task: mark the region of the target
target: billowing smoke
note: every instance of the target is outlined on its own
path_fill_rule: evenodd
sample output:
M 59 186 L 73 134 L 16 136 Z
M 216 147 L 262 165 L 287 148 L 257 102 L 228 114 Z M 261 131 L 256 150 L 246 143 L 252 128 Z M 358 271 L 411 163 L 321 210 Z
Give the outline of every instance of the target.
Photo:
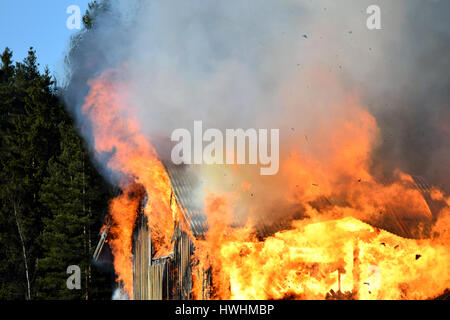
M 116 288 L 113 293 L 112 300 L 129 300 L 129 298 L 126 292 L 124 292 L 124 290 L 120 288 Z
M 362 151 L 371 153 L 371 170 L 380 178 L 390 175 L 396 167 L 407 173 L 425 176 L 429 183 L 443 185 L 448 191 L 449 157 L 449 54 L 450 20 L 446 16 L 450 8 L 449 1 L 404 0 L 400 1 L 295 1 L 291 0 L 273 1 L 129 1 L 113 0 L 102 2 L 95 12 L 94 22 L 91 29 L 78 35 L 68 57 L 69 77 L 66 98 L 87 140 L 92 141 L 89 126 L 80 111 L 89 88 L 86 81 L 113 67 L 121 82 L 127 83 L 126 99 L 141 122 L 141 126 L 166 161 L 171 148 L 170 135 L 175 128 L 192 130 L 194 120 L 202 120 L 205 128 L 280 128 L 280 158 L 288 159 L 294 151 L 312 158 L 311 167 L 318 164 L 326 167 L 323 172 L 338 168 L 338 161 L 325 161 L 337 148 L 346 149 L 345 141 L 355 132 L 346 125 L 348 120 L 367 136 L 368 145 Z M 298 213 L 280 200 L 285 197 L 284 181 L 289 175 L 288 168 L 280 167 L 280 174 L 274 177 L 262 177 L 253 169 L 237 172 L 232 168 L 220 167 L 213 170 L 204 167 L 201 190 L 229 191 L 249 180 L 254 190 L 248 195 L 251 211 L 259 215 L 272 216 L 274 212 Z M 377 3 L 381 9 L 382 30 L 370 30 L 366 27 L 367 7 Z M 353 105 L 369 110 L 376 120 L 377 126 L 363 113 Z M 326 188 L 320 181 L 304 179 L 311 185 Z M 263 188 L 269 181 L 272 188 Z M 365 178 L 355 175 L 354 180 Z M 96 160 L 105 161 L 100 155 Z

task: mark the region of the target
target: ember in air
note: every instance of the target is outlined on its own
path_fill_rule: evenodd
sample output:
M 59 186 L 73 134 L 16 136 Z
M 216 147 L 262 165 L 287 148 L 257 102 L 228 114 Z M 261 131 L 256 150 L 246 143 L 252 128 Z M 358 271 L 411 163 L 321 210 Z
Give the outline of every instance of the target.
M 268 129 L 248 129 L 244 131 L 243 129 L 225 129 L 225 142 L 224 135 L 221 130 L 212 128 L 203 131 L 202 121 L 194 121 L 194 126 L 193 139 L 189 130 L 182 128 L 176 129 L 172 132 L 171 141 L 178 142 L 172 149 L 171 155 L 171 159 L 174 164 L 215 164 L 219 165 L 224 164 L 240 164 L 261 165 L 260 170 L 260 175 L 273 175 L 277 173 L 279 168 L 279 129 L 270 129 L 270 142 L 268 139 Z

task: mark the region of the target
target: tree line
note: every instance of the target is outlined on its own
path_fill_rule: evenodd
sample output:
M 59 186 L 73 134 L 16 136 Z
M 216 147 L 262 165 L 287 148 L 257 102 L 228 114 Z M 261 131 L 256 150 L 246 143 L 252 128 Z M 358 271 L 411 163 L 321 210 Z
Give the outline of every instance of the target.
M 41 73 L 35 51 L 31 48 L 23 62 L 13 62 L 13 52 L 7 47 L 0 55 L 0 299 L 111 299 L 114 276 L 113 270 L 95 264 L 91 258 L 100 237 L 99 232 L 108 209 L 108 201 L 112 198 L 113 188 L 100 174 L 90 158 L 88 147 L 78 132 L 72 117 L 65 106 L 62 97 L 64 89 L 59 89 L 47 68 Z M 66 281 L 69 276 L 66 269 L 71 265 L 78 265 L 81 271 L 81 290 L 68 290 Z M 103 8 L 95 1 L 90 4 L 83 18 L 85 33 L 93 26 L 95 16 Z M 75 49 L 80 38 L 75 36 L 70 46 Z
M 13 63 L 13 53 L 7 47 L 0 56 L 0 198 L 0 299 L 91 299 L 111 298 L 111 273 L 93 265 L 92 254 L 99 237 L 98 233 L 106 213 L 112 189 L 99 173 L 90 159 L 88 151 L 61 99 L 61 94 L 47 69 L 40 73 L 35 51 L 31 48 L 23 62 Z M 78 265 L 81 270 L 81 290 L 68 290 L 66 284 L 68 265 Z

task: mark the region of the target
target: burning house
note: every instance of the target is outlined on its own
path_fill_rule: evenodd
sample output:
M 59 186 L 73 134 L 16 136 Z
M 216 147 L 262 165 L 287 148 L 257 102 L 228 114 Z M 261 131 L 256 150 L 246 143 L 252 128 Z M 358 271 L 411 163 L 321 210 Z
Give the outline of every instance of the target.
M 118 54 L 103 64 L 76 69 L 84 90 L 73 84 L 74 108 L 103 173 L 122 191 L 109 203 L 109 214 L 95 258 L 110 249 L 118 284 L 131 299 L 426 299 L 437 297 L 450 287 L 450 201 L 448 181 L 448 121 L 447 74 L 435 78 L 444 67 L 436 68 L 434 57 L 425 67 L 421 54 L 411 56 L 410 46 L 415 45 L 423 24 L 406 40 L 402 10 L 392 10 L 392 21 L 401 21 L 395 39 L 385 33 L 376 40 L 359 19 L 348 19 L 350 9 L 358 17 L 361 8 L 332 5 L 337 19 L 323 18 L 332 11 L 305 1 L 297 6 L 292 2 L 242 6 L 242 1 L 229 1 L 222 6 L 163 3 L 142 8 L 136 16 L 136 29 L 128 23 L 95 27 L 86 48 L 98 39 L 107 43 L 100 49 L 99 60 L 104 56 L 104 48 L 116 49 Z M 207 165 L 193 162 L 202 169 L 195 174 L 172 161 L 160 149 L 173 147 L 172 133 L 181 128 L 189 128 L 197 120 L 222 132 L 244 128 L 268 128 L 280 133 L 276 175 L 263 175 L 246 161 Z M 125 35 L 123 44 L 117 41 L 116 32 L 108 43 L 104 34 L 111 34 L 111 27 Z M 376 57 L 380 52 L 391 55 L 391 65 Z M 308 30 L 311 36 L 300 38 L 297 30 Z M 437 56 L 441 57 L 441 45 L 433 42 Z M 196 141 L 213 143 L 198 134 Z M 231 149 L 213 148 L 234 156 Z M 405 40 L 399 48 L 397 37 Z M 424 45 L 415 49 L 423 53 Z
M 139 208 L 132 236 L 132 289 L 133 299 L 142 300 L 160 300 L 173 299 L 182 300 L 195 298 L 204 300 L 212 298 L 213 291 L 212 266 L 206 269 L 195 267 L 199 262 L 195 256 L 195 239 L 204 239 L 208 227 L 206 217 L 201 208 L 195 205 L 191 198 L 195 185 L 195 179 L 184 166 L 165 166 L 171 180 L 172 190 L 170 197 L 170 203 L 177 202 L 183 210 L 182 222 L 176 222 L 173 227 L 173 234 L 171 240 L 172 249 L 166 256 L 157 253 L 152 242 L 151 228 L 149 227 L 147 218 L 143 211 L 143 207 L 148 200 L 147 196 L 140 197 L 142 204 Z M 432 198 L 431 189 L 421 177 L 413 177 L 414 185 L 417 190 L 423 194 L 432 215 L 427 216 L 403 218 L 393 210 L 384 215 L 384 219 L 377 222 L 367 221 L 374 226 L 375 230 L 386 230 L 402 238 L 418 238 L 429 235 L 433 221 L 433 217 L 442 209 L 443 203 Z M 334 275 L 336 282 L 336 288 L 324 293 L 323 298 L 328 299 L 355 299 L 359 297 L 360 292 L 368 288 L 361 288 L 361 278 L 360 248 L 356 244 L 351 248 L 352 272 L 351 286 L 344 287 L 342 279 L 348 271 L 343 265 L 341 260 L 345 258 L 346 252 L 341 252 L 339 257 L 326 262 L 319 255 L 311 259 L 303 257 L 302 267 L 316 272 L 328 272 Z M 279 221 L 271 224 L 260 224 L 257 231 L 258 236 L 263 239 L 272 235 L 281 230 L 289 229 L 289 221 Z M 94 254 L 94 259 L 99 260 L 107 240 L 109 226 L 103 230 L 97 249 Z M 369 230 L 373 227 L 360 222 L 348 220 L 343 223 L 354 224 L 354 227 Z M 324 208 L 333 204 L 333 199 L 323 198 L 316 206 Z M 202 284 L 194 297 L 193 279 L 195 274 Z M 396 249 L 401 245 L 396 243 L 395 246 L 388 237 L 378 245 L 385 247 L 391 245 Z M 322 250 L 309 243 L 309 247 L 303 247 L 299 250 Z M 371 272 L 376 273 L 379 268 L 373 264 Z M 415 260 L 422 258 L 419 252 L 415 256 Z M 365 281 L 362 285 L 370 287 L 369 281 Z M 440 298 L 445 298 L 448 294 L 444 293 Z M 420 226 L 422 233 L 416 232 Z M 334 228 L 341 228 L 338 224 Z
M 167 166 L 173 190 L 170 196 L 170 202 L 175 201 L 179 203 L 183 213 L 182 217 L 183 221 L 175 223 L 172 237 L 173 251 L 165 256 L 158 256 L 153 249 L 151 238 L 151 230 L 143 213 L 139 214 L 133 237 L 133 294 L 135 299 L 175 299 L 179 300 L 192 299 L 192 280 L 194 247 L 192 237 L 202 236 L 206 228 L 206 218 L 200 208 L 193 206 L 190 196 L 193 189 L 193 178 L 186 173 L 182 166 Z M 204 288 L 204 298 L 208 297 L 209 286 Z M 181 223 L 189 227 L 189 234 L 181 227 Z
M 191 237 L 202 237 L 207 229 L 206 217 L 199 207 L 194 205 L 190 198 L 195 180 L 184 170 L 184 166 L 166 166 L 173 188 L 170 197 L 170 204 L 175 201 L 180 204 L 183 213 L 182 217 L 183 221 L 175 223 L 173 227 L 173 235 L 171 239 L 172 249 L 167 255 L 162 256 L 157 254 L 152 243 L 151 229 L 148 225 L 148 221 L 143 211 L 147 197 L 141 198 L 142 204 L 138 210 L 136 222 L 133 231 L 132 241 L 133 287 L 133 298 L 139 300 L 153 300 L 172 299 L 181 300 L 192 299 L 192 281 L 194 245 Z M 103 250 L 108 251 L 106 247 L 109 226 L 104 229 L 94 254 L 94 259 L 99 260 Z M 202 270 L 203 283 L 202 294 L 202 299 L 209 299 L 210 270 Z M 188 234 L 181 224 L 189 227 Z
M 337 105 L 333 122 L 334 138 L 328 141 L 328 130 L 319 131 L 315 138 L 322 142 L 304 148 L 310 153 L 280 152 L 280 173 L 272 176 L 261 176 L 255 168 L 217 167 L 204 168 L 195 174 L 185 167 L 170 164 L 156 151 L 147 135 L 141 132 L 135 116 L 121 116 L 129 107 L 118 95 L 122 87 L 111 69 L 90 82 L 91 88 L 82 110 L 97 125 L 93 126 L 96 150 L 100 153 L 109 153 L 108 168 L 118 173 L 119 186 L 122 192 L 109 203 L 109 221 L 104 228 L 102 238 L 107 242 L 113 256 L 113 263 L 119 285 L 132 299 L 336 299 L 423 299 L 436 297 L 450 286 L 450 253 L 448 249 L 448 217 L 449 199 L 439 188 L 428 186 L 423 179 L 397 170 L 385 182 L 370 173 L 371 151 L 378 131 L 376 120 L 363 108 L 353 101 Z M 194 179 L 208 180 L 209 186 L 217 189 L 202 195 L 204 204 L 196 205 L 198 187 Z M 95 253 L 98 257 L 103 245 L 101 241 Z M 296 146 L 300 140 L 292 138 L 290 143 Z

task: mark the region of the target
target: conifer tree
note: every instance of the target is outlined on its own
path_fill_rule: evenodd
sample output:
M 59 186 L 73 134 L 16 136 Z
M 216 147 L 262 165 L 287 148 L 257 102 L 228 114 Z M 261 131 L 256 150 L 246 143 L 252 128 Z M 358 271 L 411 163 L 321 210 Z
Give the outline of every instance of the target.
M 64 299 L 111 298 L 111 275 L 98 269 L 92 264 L 91 257 L 106 210 L 110 189 L 91 162 L 83 141 L 73 124 L 47 67 L 41 74 L 35 52 L 32 47 L 23 62 L 13 65 L 11 52 L 7 47 L 0 56 L 0 149 L 0 299 Z M 79 265 L 83 273 L 82 290 L 68 290 L 66 286 L 67 268 L 71 264 Z

